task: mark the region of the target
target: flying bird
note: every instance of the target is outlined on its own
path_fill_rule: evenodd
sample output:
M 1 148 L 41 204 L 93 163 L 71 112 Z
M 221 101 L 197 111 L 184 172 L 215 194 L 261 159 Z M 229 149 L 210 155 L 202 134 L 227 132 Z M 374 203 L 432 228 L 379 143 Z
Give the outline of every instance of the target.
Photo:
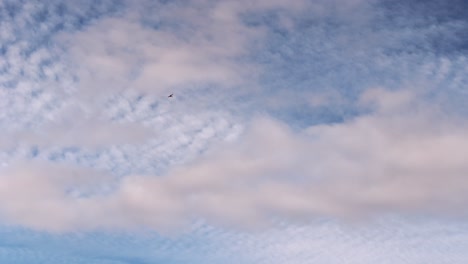
M 173 94 L 171 94 L 167 97 L 169 98 L 173 97 Z

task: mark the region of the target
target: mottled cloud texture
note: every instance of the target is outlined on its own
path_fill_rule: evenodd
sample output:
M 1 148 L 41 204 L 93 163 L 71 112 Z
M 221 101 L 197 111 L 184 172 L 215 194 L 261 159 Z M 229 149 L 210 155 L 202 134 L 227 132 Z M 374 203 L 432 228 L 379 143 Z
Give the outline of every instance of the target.
M 166 175 L 129 176 L 112 184 L 113 188 L 104 194 L 99 193 L 75 197 L 69 190 L 71 180 L 87 179 L 89 174 L 65 167 L 57 169 L 53 166 L 27 169 L 28 165 L 22 164 L 12 171 L 2 171 L 2 204 L 0 208 L 11 221 L 53 230 L 66 230 L 107 227 L 149 227 L 158 229 L 201 218 L 220 224 L 231 224 L 249 227 L 268 222 L 271 217 L 293 220 L 305 220 L 316 215 L 350 218 L 360 218 L 383 213 L 421 213 L 462 215 L 468 201 L 466 176 L 468 169 L 465 159 L 468 147 L 468 123 L 458 119 L 440 121 L 439 112 L 426 105 L 415 102 L 415 96 L 404 91 L 388 92 L 382 89 L 370 89 L 361 97 L 362 105 L 375 107 L 372 114 L 360 116 L 341 124 L 313 126 L 300 131 L 292 131 L 286 124 L 263 117 L 254 118 L 246 133 L 237 140 L 208 150 L 206 154 L 179 168 L 170 169 Z M 5 191 L 34 186 L 34 192 L 21 193 Z M 78 191 L 89 192 L 87 186 L 77 186 Z M 91 186 L 100 186 L 98 181 Z M 43 207 L 44 202 L 52 206 Z M 47 217 L 40 220 L 45 212 Z
M 227 263 L 235 261 L 245 263 L 421 263 L 435 262 L 466 263 L 466 209 L 468 205 L 468 110 L 467 5 L 463 0 L 445 1 L 315 0 L 283 1 L 186 0 L 26 1 L 0 0 L 0 237 L 0 263 L 31 263 L 36 258 L 48 263 Z M 51 248 L 61 248 L 63 253 L 51 253 Z M 430 241 L 426 246 L 414 247 L 422 241 Z

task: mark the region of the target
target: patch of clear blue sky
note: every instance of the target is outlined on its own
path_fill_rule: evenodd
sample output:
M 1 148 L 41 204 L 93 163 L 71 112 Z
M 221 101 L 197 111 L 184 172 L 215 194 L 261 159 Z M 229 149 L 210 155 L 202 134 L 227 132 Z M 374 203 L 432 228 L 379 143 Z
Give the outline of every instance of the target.
M 468 100 L 468 80 L 466 76 L 468 44 L 468 4 L 462 0 L 402 1 L 377 2 L 373 7 L 369 22 L 363 26 L 327 18 L 316 19 L 306 15 L 296 18 L 298 25 L 291 31 L 283 30 L 276 22 L 274 12 L 258 17 L 247 17 L 247 22 L 254 26 L 259 23 L 268 25 L 271 29 L 265 46 L 255 51 L 249 59 L 259 63 L 265 68 L 261 83 L 264 88 L 258 99 L 258 108 L 248 108 L 251 112 L 265 110 L 295 126 L 301 127 L 321 123 L 340 122 L 361 113 L 352 103 L 365 88 L 378 85 L 396 89 L 404 85 L 432 85 L 432 99 L 449 110 L 468 115 L 466 104 Z M 102 264 L 113 263 L 249 263 L 242 247 L 233 249 L 235 243 L 246 243 L 260 251 L 268 246 L 267 236 L 263 242 L 237 233 L 226 234 L 222 231 L 196 232 L 180 237 L 168 238 L 157 235 L 121 235 L 109 233 L 83 233 L 63 235 L 48 234 L 16 228 L 2 227 L 0 231 L 0 263 L 88 263 Z M 0 54 L 5 54 L 23 40 L 27 44 L 20 54 L 25 60 L 40 48 L 49 49 L 54 46 L 52 39 L 57 32 L 81 30 L 100 18 L 115 14 L 125 9 L 125 5 L 120 1 L 73 1 L 73 7 L 67 7 L 64 1 L 27 1 L 7 0 L 5 8 L 0 11 L 2 21 L 8 21 L 15 33 L 11 39 L 1 39 Z M 372 242 L 370 255 L 384 259 L 380 263 L 413 263 L 424 258 L 427 263 L 443 263 L 445 257 L 454 259 L 449 263 L 467 263 L 468 254 L 464 253 L 468 242 L 468 229 L 465 224 L 446 221 L 420 226 L 416 221 L 394 228 L 391 222 L 374 232 L 385 236 L 375 240 L 375 233 L 365 232 L 347 236 L 348 243 L 363 243 L 367 235 Z M 348 102 L 311 108 L 301 98 L 304 91 L 320 92 L 329 89 L 337 90 Z M 43 78 L 40 72 L 11 73 L 7 65 L 0 69 L 0 75 L 9 76 L 0 83 L 2 89 L 15 89 L 16 85 L 27 77 L 34 81 Z M 276 108 L 262 104 L 261 99 L 286 90 L 296 94 L 297 102 Z M 47 67 L 60 62 L 63 54 L 51 52 L 50 56 L 40 63 L 40 67 Z M 344 236 L 335 232 L 322 230 L 321 237 L 331 237 L 324 245 L 333 248 L 333 239 L 342 240 Z M 22 8 L 27 2 L 37 6 L 29 13 Z M 41 29 L 36 25 L 48 23 L 49 28 Z M 304 235 L 308 236 L 316 230 L 312 227 Z M 321 260 L 327 263 L 340 263 L 327 261 L 326 253 Z M 397 245 L 402 243 L 413 248 L 402 248 Z M 444 75 L 439 74 L 443 67 L 448 67 Z M 405 255 L 405 250 L 412 251 L 413 256 Z M 63 72 L 58 78 L 70 73 Z

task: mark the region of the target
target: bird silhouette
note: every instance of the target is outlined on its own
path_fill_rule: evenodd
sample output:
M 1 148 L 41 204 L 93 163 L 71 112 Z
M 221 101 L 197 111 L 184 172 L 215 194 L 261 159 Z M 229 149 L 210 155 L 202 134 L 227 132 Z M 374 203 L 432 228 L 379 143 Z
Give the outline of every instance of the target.
M 173 94 L 171 94 L 167 97 L 169 98 L 173 97 Z

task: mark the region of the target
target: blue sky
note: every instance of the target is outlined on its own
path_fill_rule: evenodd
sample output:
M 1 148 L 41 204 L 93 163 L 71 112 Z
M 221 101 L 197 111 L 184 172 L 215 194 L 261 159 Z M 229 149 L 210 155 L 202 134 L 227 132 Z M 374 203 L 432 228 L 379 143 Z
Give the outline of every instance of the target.
M 468 227 L 466 223 L 468 200 L 468 112 L 466 106 L 468 99 L 468 5 L 463 1 L 298 0 L 293 2 L 281 0 L 122 1 L 0 1 L 0 254 L 1 263 L 91 263 L 95 264 L 204 263 L 467 263 Z

